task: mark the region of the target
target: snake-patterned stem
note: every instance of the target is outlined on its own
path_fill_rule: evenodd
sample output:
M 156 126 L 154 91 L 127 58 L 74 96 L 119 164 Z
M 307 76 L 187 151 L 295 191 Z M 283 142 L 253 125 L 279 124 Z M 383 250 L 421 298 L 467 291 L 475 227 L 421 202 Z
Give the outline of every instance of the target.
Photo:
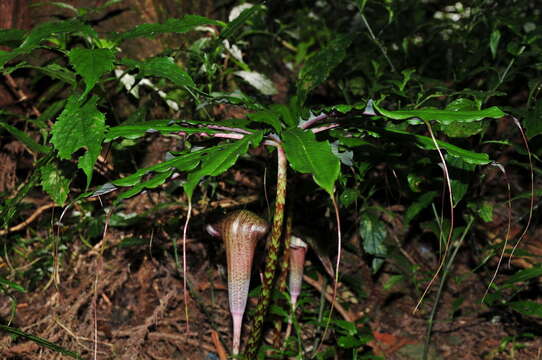
M 277 183 L 275 205 L 271 234 L 267 243 L 268 246 L 266 255 L 261 294 L 252 320 L 245 354 L 247 360 L 251 360 L 256 359 L 261 337 L 265 317 L 269 308 L 277 264 L 278 262 L 284 216 L 284 209 L 286 196 L 287 178 L 287 157 L 281 144 L 277 144 Z
M 289 265 L 290 263 L 289 284 L 289 289 L 291 300 L 291 304 L 294 309 L 297 299 L 301 292 L 302 283 L 305 258 L 305 255 L 307 251 L 307 244 L 298 237 L 292 236 L 291 239 L 290 244 Z
M 211 235 L 222 238 L 225 244 L 227 258 L 229 305 L 233 320 L 234 331 L 233 336 L 233 354 L 235 355 L 239 353 L 242 322 L 243 316 L 246 306 L 249 289 L 252 265 L 255 250 L 258 240 L 262 238 L 269 230 L 269 224 L 257 215 L 247 210 L 239 210 L 228 215 L 215 225 L 208 226 L 207 230 Z

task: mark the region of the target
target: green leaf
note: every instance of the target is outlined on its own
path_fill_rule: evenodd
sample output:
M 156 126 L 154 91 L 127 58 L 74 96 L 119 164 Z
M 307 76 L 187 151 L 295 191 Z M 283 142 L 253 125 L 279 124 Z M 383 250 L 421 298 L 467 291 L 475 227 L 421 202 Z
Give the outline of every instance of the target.
M 48 122 L 55 118 L 58 113 L 64 108 L 67 99 L 61 99 L 50 104 L 41 114 L 34 122 L 34 124 L 42 129 L 49 129 Z
M 403 120 L 413 118 L 419 118 L 426 121 L 430 121 L 433 120 L 445 125 L 448 125 L 455 122 L 468 122 L 479 121 L 485 118 L 492 118 L 496 119 L 505 116 L 505 113 L 495 106 L 481 110 L 467 110 L 461 111 L 430 109 L 408 110 L 389 111 L 381 108 L 374 104 L 373 107 L 380 113 L 385 116 L 395 120 Z
M 243 138 L 232 143 L 221 144 L 206 150 L 207 152 L 206 156 L 202 159 L 200 166 L 194 171 L 188 174 L 186 182 L 183 186 L 187 194 L 191 199 L 193 191 L 201 179 L 205 176 L 215 176 L 219 175 L 227 170 L 236 163 L 238 157 L 246 153 L 251 142 L 254 147 L 260 144 L 264 132 L 259 132 L 251 135 L 247 135 Z
M 463 159 L 459 157 L 447 156 L 446 162 L 447 161 L 451 179 L 451 183 L 453 202 L 454 207 L 458 205 L 458 204 L 467 192 L 469 187 L 469 183 L 471 180 L 471 176 L 475 168 L 475 165 L 467 163 Z
M 508 278 L 503 284 L 503 285 L 508 286 L 506 285 L 511 285 L 517 282 L 522 282 L 535 278 L 542 276 L 542 266 L 539 265 L 528 269 L 524 269 L 517 272 L 513 275 Z
M 32 66 L 31 67 L 37 70 L 54 79 L 57 79 L 63 81 L 72 86 L 76 85 L 75 73 L 64 67 L 60 65 L 56 64 L 48 64 L 50 65 L 40 67 Z
M 98 36 L 95 30 L 90 26 L 76 19 L 62 21 L 46 22 L 38 25 L 31 30 L 25 38 L 22 44 L 18 47 L 9 52 L 0 51 L 0 68 L 4 66 L 6 62 L 12 59 L 18 55 L 26 54 L 40 46 L 41 42 L 49 38 L 54 34 L 69 33 L 80 33 L 86 37 L 97 38 Z
M 542 304 L 537 303 L 532 301 L 516 301 L 518 302 L 514 302 L 508 303 L 509 306 L 516 311 L 524 315 L 538 317 L 542 317 Z
M 392 275 L 386 280 L 382 286 L 384 290 L 388 290 L 392 289 L 395 285 L 408 281 L 403 274 L 395 274 L 397 275 Z
M 16 29 L 4 29 L 0 30 L 0 44 L 5 45 L 6 45 L 13 42 L 19 42 L 23 41 L 25 33 L 25 31 L 24 30 Z
M 492 57 L 494 60 L 496 58 L 498 46 L 501 38 L 501 33 L 498 29 L 494 29 L 490 35 L 490 37 L 489 46 L 491 51 Z
M 88 187 L 92 178 L 92 173 L 94 164 L 101 151 L 101 144 L 104 137 L 105 127 L 105 116 L 96 108 L 97 97 L 93 97 L 84 104 L 78 100 L 76 96 L 71 96 L 68 100 L 65 108 L 59 116 L 55 124 L 53 125 L 51 142 L 58 151 L 60 159 L 70 159 L 72 154 L 76 151 L 82 148 L 86 148 L 86 152 L 79 160 L 78 167 L 82 169 L 86 174 Z
M 43 153 L 45 154 L 49 153 L 51 149 L 49 147 L 39 144 L 24 132 L 0 120 L 0 127 L 6 130 L 30 149 L 35 152 Z
M 76 86 L 76 74 L 70 70 L 58 64 L 54 63 L 44 66 L 35 66 L 31 65 L 21 62 L 14 66 L 9 68 L 5 69 L 6 72 L 11 72 L 21 68 L 27 68 L 34 69 L 50 77 L 50 78 L 60 80 L 72 86 Z
M 57 205 L 62 206 L 64 205 L 69 193 L 70 180 L 63 176 L 59 169 L 54 165 L 54 164 L 50 163 L 40 168 L 41 178 L 41 185 L 43 189 L 53 200 Z
M 201 158 L 208 152 L 204 149 L 189 154 L 178 156 L 166 161 L 144 168 L 140 169 L 136 172 L 130 175 L 112 182 L 115 186 L 131 186 L 137 184 L 143 176 L 151 172 L 155 172 L 160 173 L 168 171 L 172 169 L 176 169 L 179 171 L 189 171 L 193 169 L 198 165 Z
M 341 320 L 334 320 L 333 323 L 348 334 L 349 335 L 353 335 L 357 334 L 357 328 L 355 324 L 355 323 L 349 321 Z
M 347 336 L 340 336 L 337 341 L 338 345 L 343 348 L 348 348 L 348 349 L 352 348 L 356 348 L 364 345 L 366 343 L 362 341 L 359 338 L 354 336 L 349 335 Z
M 122 200 L 136 195 L 142 191 L 146 189 L 152 189 L 162 185 L 171 175 L 174 169 L 170 169 L 164 172 L 159 173 L 153 177 L 145 181 L 138 183 L 130 189 L 120 194 L 117 198 L 117 200 Z
M 437 194 L 435 190 L 426 192 L 410 205 L 405 214 L 404 222 L 408 225 L 413 218 L 417 215 L 431 203 Z
M 149 242 L 147 239 L 143 238 L 131 237 L 127 237 L 129 238 L 124 238 L 117 246 L 120 248 L 125 248 L 139 246 L 147 245 Z
M 277 315 L 285 319 L 288 319 L 290 314 L 285 310 L 282 307 L 272 304 L 269 310 L 270 314 Z
M 274 111 L 268 110 L 264 110 L 253 113 L 247 115 L 250 120 L 254 122 L 263 123 L 271 125 L 276 132 L 279 133 L 281 132 L 281 123 L 279 119 L 280 115 Z
M 54 34 L 69 33 L 74 33 L 78 32 L 87 37 L 96 38 L 98 37 L 96 31 L 90 26 L 77 19 L 71 19 L 71 20 L 47 22 L 40 24 L 33 28 L 19 48 L 30 50 L 36 47 L 44 40 Z
M 354 110 L 358 110 L 362 111 L 366 108 L 367 104 L 366 102 L 362 102 L 364 103 L 348 104 L 341 104 L 324 107 L 322 112 L 328 113 L 334 111 L 336 111 L 342 114 L 345 114 L 350 112 Z M 318 114 L 318 112 L 315 113 Z
M 232 21 L 227 24 L 222 31 L 220 35 L 220 39 L 227 39 L 232 37 L 250 18 L 263 9 L 262 5 L 255 5 L 246 9 L 237 17 Z
M 195 87 L 195 85 L 191 77 L 177 65 L 171 57 L 155 57 L 135 65 L 140 68 L 143 76 L 153 76 L 165 78 L 169 80 L 180 87 L 184 86 Z
M 523 123 L 526 129 L 526 134 L 528 137 L 530 139 L 537 135 L 542 134 L 542 99 L 539 99 L 535 105 L 533 110 L 529 111 Z
M 481 121 L 477 121 L 468 123 L 462 122 L 455 122 L 451 124 L 447 125 L 442 125 L 441 129 L 447 136 L 457 138 L 463 138 L 475 135 L 481 133 L 484 129 L 483 125 Z
M 160 34 L 169 33 L 176 33 L 178 34 L 185 33 L 192 30 L 201 25 L 208 25 L 225 26 L 223 22 L 196 15 L 187 15 L 180 19 L 171 18 L 162 24 L 158 23 L 150 24 L 140 24 L 133 29 L 122 33 L 116 33 L 113 37 L 116 42 L 120 42 L 129 39 L 139 37 L 154 37 Z
M 342 62 L 346 55 L 346 49 L 350 46 L 352 39 L 349 35 L 340 34 L 333 39 L 330 43 L 309 59 L 299 73 L 299 79 L 297 83 L 297 95 L 299 99 L 299 103 L 303 104 L 309 92 L 322 83 L 328 78 L 334 68 Z
M 484 165 L 490 163 L 490 160 L 488 155 L 484 153 L 479 153 L 468 150 L 466 150 L 452 144 L 440 140 L 436 140 L 439 148 L 446 150 L 449 155 L 461 158 L 464 161 L 470 164 L 477 165 Z M 388 128 L 387 131 L 392 133 L 412 136 L 418 146 L 423 149 L 430 150 L 436 150 L 436 148 L 432 138 L 425 136 L 414 134 L 404 131 L 396 129 Z
M 12 59 L 16 57 L 20 52 L 21 51 L 16 51 L 14 50 L 10 52 L 0 50 L 0 69 L 4 67 L 4 65 Z
M 86 86 L 85 92 L 81 96 L 82 99 L 91 91 L 102 75 L 114 69 L 113 62 L 115 58 L 113 51 L 109 49 L 92 49 L 76 48 L 68 52 L 69 60 L 72 65 L 78 74 L 82 76 L 85 82 Z
M 283 132 L 284 147 L 289 162 L 292 168 L 297 171 L 303 173 L 311 173 L 316 183 L 325 190 L 332 196 L 334 191 L 334 185 L 339 175 L 340 167 L 340 161 L 332 152 L 331 147 L 328 141 L 317 142 L 314 134 L 310 131 L 305 131 L 299 128 L 293 128 Z
M 468 137 L 480 133 L 484 129 L 482 121 L 475 121 L 471 122 L 454 122 L 448 125 L 442 124 L 440 130 L 444 132 L 447 136 L 452 137 Z M 475 111 L 479 110 L 477 103 L 469 99 L 463 98 L 459 98 L 450 103 L 446 108 L 446 110 L 457 111 Z
M 272 104 L 269 108 L 274 112 L 280 115 L 283 122 L 289 127 L 294 127 L 298 126 L 298 115 L 295 110 L 290 103 L 290 106 L 282 104 Z
M 379 257 L 384 257 L 387 253 L 387 248 L 385 241 L 387 233 L 385 224 L 374 214 L 370 212 L 367 212 L 362 214 L 360 221 L 359 233 L 363 241 L 363 248 L 366 253 Z
M 344 207 L 348 207 L 356 201 L 360 196 L 359 190 L 357 189 L 351 188 L 347 188 L 340 194 L 339 199 L 341 203 Z
M 493 219 L 493 210 L 494 208 L 492 203 L 484 201 L 480 206 L 478 213 L 484 222 L 491 222 Z
M 145 122 L 129 124 L 130 125 L 121 125 L 110 128 L 105 136 L 104 141 L 109 142 L 117 138 L 136 139 L 150 133 L 154 133 L 158 132 L 161 134 L 166 134 L 183 132 L 188 134 L 197 133 L 203 133 L 212 134 L 219 131 L 202 128 L 196 128 L 181 126 L 174 123 L 174 120 L 166 119 L 164 120 L 154 120 Z
M 0 331 L 4 331 L 8 333 L 13 335 L 20 336 L 34 342 L 39 345 L 46 347 L 58 353 L 71 357 L 75 359 L 82 359 L 78 353 L 68 350 L 62 347 L 37 336 L 32 335 L 15 328 L 4 325 L 0 325 Z
M 0 288 L 1 290 L 1 286 L 5 286 L 15 290 L 21 292 L 25 293 L 26 291 L 24 287 L 18 284 L 8 280 L 0 276 Z

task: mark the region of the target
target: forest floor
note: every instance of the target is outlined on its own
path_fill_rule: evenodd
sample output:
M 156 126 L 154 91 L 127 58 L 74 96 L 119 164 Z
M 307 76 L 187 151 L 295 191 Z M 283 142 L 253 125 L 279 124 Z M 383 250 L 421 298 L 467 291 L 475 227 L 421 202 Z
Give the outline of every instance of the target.
M 217 202 L 197 206 L 187 245 L 188 280 L 190 295 L 186 310 L 183 298 L 183 280 L 173 255 L 173 240 L 157 225 L 184 211 L 181 206 L 166 206 L 136 225 L 122 228 L 110 226 L 104 237 L 90 247 L 74 241 L 59 259 L 58 273 L 31 292 L 17 295 L 14 318 L 12 303 L 8 297 L 0 298 L 0 317 L 5 320 L 12 319 L 10 325 L 82 354 L 85 359 L 219 359 L 220 347 L 231 348 L 231 322 L 228 308 L 224 253 L 221 242 L 203 232 L 207 209 L 246 206 L 258 197 L 245 189 L 243 197 L 233 193 Z M 414 282 L 403 281 L 390 286 L 397 269 L 388 264 L 375 276 L 353 250 L 345 249 L 342 259 L 342 272 L 337 301 L 342 307 L 333 316 L 350 321 L 368 319 L 362 327 L 369 327 L 374 337 L 367 348 L 387 359 L 407 360 L 421 359 L 427 324 L 437 286 L 433 286 L 418 312 L 413 312 L 422 292 L 438 265 L 438 260 L 427 256 L 427 249 L 410 244 L 402 250 L 419 266 L 419 279 Z M 442 296 L 432 332 L 429 359 L 541 359 L 542 350 L 539 324 L 521 321 L 512 313 L 497 313 L 479 302 L 487 286 L 473 270 L 472 259 L 466 251 L 461 253 Z M 324 289 L 330 294 L 332 288 L 324 283 L 325 273 L 318 265 L 318 257 L 309 254 L 307 275 L 314 280 L 304 284 L 304 294 L 311 300 L 302 305 L 306 308 L 298 317 L 303 345 L 309 354 L 320 335 L 307 314 L 317 314 Z M 7 360 L 64 359 L 68 357 L 44 348 L 31 341 L 2 334 L 0 338 L 0 357 Z M 159 193 L 150 193 L 130 199 L 125 209 L 141 213 L 154 207 L 161 202 Z M 336 338 L 332 332 L 322 348 L 332 346 Z M 337 354 L 335 359 L 351 359 L 351 352 Z M 356 296 L 353 289 L 357 283 L 365 296 Z M 249 300 L 249 311 L 254 308 L 256 300 L 255 296 Z M 252 280 L 253 287 L 259 283 L 256 270 Z M 266 335 L 266 342 L 273 338 L 269 330 Z M 181 238 L 177 238 L 177 245 L 181 254 Z M 263 266 L 256 261 L 255 270 Z M 490 233 L 489 224 L 487 229 L 478 229 Z

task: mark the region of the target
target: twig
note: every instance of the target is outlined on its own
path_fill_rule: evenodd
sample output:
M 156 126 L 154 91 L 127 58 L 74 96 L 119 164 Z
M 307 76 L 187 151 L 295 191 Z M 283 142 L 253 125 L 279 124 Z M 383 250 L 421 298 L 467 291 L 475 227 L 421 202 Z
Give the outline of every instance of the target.
M 249 135 L 253 133 L 249 131 L 244 129 L 238 128 L 229 127 L 217 125 L 205 125 L 206 128 L 218 130 L 229 131 L 235 132 Z
M 223 345 L 220 340 L 218 332 L 214 330 L 211 330 L 211 339 L 215 347 L 217 353 L 220 360 L 227 360 L 228 356 L 226 351 Z
M 30 224 L 44 212 L 47 210 L 57 206 L 53 203 L 49 203 L 41 206 L 32 213 L 31 216 L 22 222 L 14 226 L 7 229 L 0 230 L 0 236 L 2 236 L 6 235 L 10 233 L 19 231 L 23 229 Z
M 375 36 L 370 25 L 363 12 L 361 10 L 360 13 L 361 17 L 369 33 L 370 38 L 373 40 L 384 56 L 386 60 L 390 66 L 392 72 L 396 72 L 396 70 L 390 58 L 388 57 L 386 49 Z
M 326 119 L 329 115 L 324 113 L 321 114 L 313 118 L 306 121 L 300 125 L 299 124 L 299 128 L 304 129 L 306 129 L 310 127 L 319 121 Z
M 187 336 L 162 332 L 150 332 L 147 337 L 152 340 L 162 340 L 175 341 L 181 343 L 185 343 L 195 347 L 202 348 L 210 352 L 214 352 L 215 348 L 212 346 L 193 339 L 188 338 Z
M 17 84 L 10 74 L 6 74 L 4 75 L 8 84 L 12 90 L 12 91 L 16 93 L 19 102 L 23 102 L 29 99 L 29 98 L 26 94 Z M 31 105 L 31 109 L 33 113 L 37 118 L 41 115 L 38 109 L 33 105 Z
M 312 132 L 315 133 L 323 132 L 324 131 L 338 127 L 339 127 L 339 124 L 335 123 L 331 123 L 331 124 L 326 125 L 316 128 L 311 129 Z
M 355 316 L 353 315 L 347 310 L 339 303 L 333 299 L 333 294 L 330 294 L 327 290 L 323 288 L 322 284 L 318 281 L 313 279 L 306 275 L 303 275 L 303 280 L 323 294 L 328 301 L 333 304 L 334 307 L 337 311 L 343 318 L 346 321 L 351 322 L 355 322 Z

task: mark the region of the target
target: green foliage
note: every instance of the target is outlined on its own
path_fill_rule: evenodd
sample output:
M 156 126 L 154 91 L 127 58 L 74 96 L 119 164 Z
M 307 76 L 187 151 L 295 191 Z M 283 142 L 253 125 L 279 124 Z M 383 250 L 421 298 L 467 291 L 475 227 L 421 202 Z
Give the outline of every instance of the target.
M 70 180 L 64 177 L 57 167 L 51 163 L 46 165 L 41 168 L 41 184 L 45 192 L 50 195 L 54 202 L 62 207 L 64 205 L 69 193 L 69 188 Z
M 359 231 L 360 235 L 363 240 L 363 248 L 366 253 L 375 256 L 372 263 L 372 268 L 375 273 L 380 268 L 383 263 L 383 260 L 387 254 L 388 250 L 385 243 L 387 232 L 385 225 L 376 215 L 370 212 L 365 212 L 361 215 L 360 222 L 360 226 Z
M 344 35 L 338 35 L 325 47 L 309 59 L 299 73 L 299 78 L 297 88 L 297 94 L 300 102 L 304 102 L 305 99 L 309 92 L 322 83 L 330 76 L 332 70 L 340 64 L 344 59 L 346 55 L 346 51 L 352 40 L 350 36 Z
M 19 329 L 0 324 L 0 330 L 4 331 L 13 335 L 22 337 L 34 342 L 40 345 L 50 349 L 56 352 L 70 357 L 74 359 L 82 359 L 82 357 L 77 353 L 66 349 L 56 344 L 39 337 L 20 330 Z
M 289 161 L 292 168 L 299 172 L 313 174 L 315 182 L 325 190 L 332 196 L 334 192 L 334 185 L 336 180 L 339 175 L 340 167 L 339 159 L 332 153 L 330 145 L 327 141 L 323 142 L 317 142 L 313 133 L 309 131 L 304 131 L 298 128 L 294 128 L 288 130 L 283 133 L 284 147 Z
M 20 141 L 34 161 L 25 185 L 14 191 L 0 208 L 4 229 L 23 206 L 22 199 L 34 188 L 41 188 L 55 203 L 62 206 L 90 195 L 114 194 L 110 200 L 118 206 L 124 199 L 178 180 L 177 187 L 187 201 L 205 194 L 205 184 L 216 186 L 215 179 L 244 164 L 240 159 L 263 161 L 267 169 L 275 168 L 270 155 L 254 155 L 251 149 L 278 147 L 284 148 L 292 177 L 310 189 L 304 178 L 312 178 L 321 191 L 312 200 L 326 209 L 338 193 L 343 216 L 361 237 L 363 252 L 376 272 L 395 254 L 388 236 L 398 233 L 410 235 L 428 218 L 428 209 L 448 206 L 466 215 L 475 214 L 484 222 L 492 221 L 497 202 L 483 193 L 483 167 L 496 161 L 511 142 L 515 129 L 501 135 L 495 126 L 510 114 L 518 117 L 533 145 L 537 161 L 540 156 L 542 61 L 542 36 L 539 29 L 540 15 L 531 15 L 530 3 L 491 7 L 483 2 L 467 5 L 424 4 L 413 0 L 400 2 L 357 1 L 357 9 L 350 4 L 325 1 L 315 7 L 289 3 L 249 6 L 230 23 L 193 14 L 156 23 L 141 24 L 123 32 L 100 34 L 87 15 L 108 9 L 77 9 L 68 4 L 56 3 L 72 12 L 75 18 L 39 24 L 28 32 L 12 29 L 0 30 L 0 43 L 11 49 L 0 51 L 0 70 L 4 75 L 36 77 L 30 85 L 39 93 L 35 103 L 39 116 L 0 111 L 0 134 Z M 175 48 L 165 47 L 162 52 L 146 59 L 132 58 L 122 51 L 126 41 L 167 35 L 182 36 L 190 32 L 189 42 Z M 165 158 L 149 166 L 134 160 L 149 139 L 162 136 L 173 138 L 183 150 L 170 149 Z M 339 350 L 354 353 L 371 339 L 353 324 L 333 320 Z M 539 265 L 511 276 L 500 285 L 487 303 L 495 304 L 509 289 L 521 289 L 519 283 L 541 276 Z M 451 221 L 429 217 L 430 227 L 441 242 L 453 231 Z M 528 316 L 540 316 L 540 308 L 529 300 L 507 301 L 511 309 Z M 109 153 L 117 164 L 112 173 L 99 173 L 99 157 Z M 18 281 L 0 277 L 2 289 L 22 291 Z M 218 111 L 221 107 L 241 109 L 238 117 Z M 450 182 L 452 204 L 441 194 Z M 387 210 L 383 204 L 400 206 L 404 211 Z M 389 230 L 392 220 L 402 228 Z M 443 177 L 444 164 L 449 171 L 449 179 Z M 512 97 L 520 93 L 522 106 Z M 279 84 L 280 76 L 290 80 Z M 465 223 L 467 216 L 454 220 Z M 48 91 L 39 90 L 44 82 Z M 524 158 L 518 165 L 527 166 Z
M 79 158 L 78 165 L 85 173 L 87 177 L 87 187 L 89 186 L 92 178 L 93 170 L 94 165 L 100 153 L 105 130 L 105 116 L 97 108 L 98 97 L 93 97 L 85 103 L 76 97 L 72 95 L 68 100 L 66 106 L 61 114 L 60 114 L 51 131 L 52 135 L 51 142 L 58 151 L 58 155 L 60 159 L 70 159 L 72 154 L 81 148 L 86 148 L 85 154 Z

